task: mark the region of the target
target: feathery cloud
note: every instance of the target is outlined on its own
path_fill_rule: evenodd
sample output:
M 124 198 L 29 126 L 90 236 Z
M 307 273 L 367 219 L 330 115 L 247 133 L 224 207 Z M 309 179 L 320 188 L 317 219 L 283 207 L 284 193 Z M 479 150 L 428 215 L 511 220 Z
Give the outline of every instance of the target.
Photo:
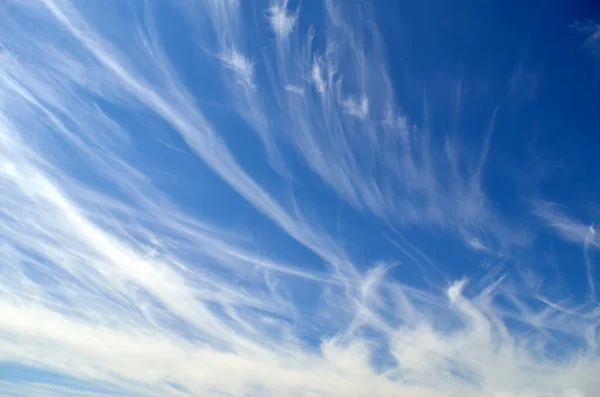
M 209 88 L 194 86 L 158 28 L 157 11 L 144 4 L 102 7 L 102 14 L 91 4 L 46 0 L 0 5 L 0 12 L 9 16 L 0 31 L 0 361 L 56 375 L 40 381 L 0 380 L 1 395 L 280 396 L 390 396 L 427 397 L 474 396 L 592 396 L 598 388 L 598 314 L 593 283 L 587 305 L 570 304 L 522 287 L 523 282 L 491 272 L 480 279 L 425 275 L 428 286 L 392 275 L 403 263 L 358 256 L 330 226 L 329 207 L 316 209 L 298 187 L 318 185 L 314 197 L 320 198 L 324 186 L 360 216 L 368 214 L 393 230 L 417 225 L 446 230 L 473 249 L 488 249 L 488 241 L 514 243 L 517 233 L 501 220 L 483 189 L 483 176 L 497 113 L 491 113 L 479 154 L 462 158 L 462 144 L 449 136 L 441 139 L 416 121 L 397 103 L 376 28 L 367 36 L 369 22 L 345 12 L 347 3 L 324 2 L 325 29 L 301 30 L 299 9 L 290 12 L 287 0 L 264 6 L 277 39 L 272 48 L 257 50 L 246 33 L 261 29 L 245 18 L 246 2 L 227 0 L 185 3 L 171 11 L 184 23 L 197 17 L 207 24 L 191 24 L 186 32 L 195 33 L 204 70 L 221 87 L 225 110 L 214 104 Z M 595 229 L 567 219 L 542 203 L 535 212 L 567 238 L 595 247 Z M 434 262 L 399 234 L 398 248 L 413 262 Z M 252 231 L 236 228 L 239 213 L 251 217 Z M 593 264 L 586 250 L 588 280 L 593 280 Z

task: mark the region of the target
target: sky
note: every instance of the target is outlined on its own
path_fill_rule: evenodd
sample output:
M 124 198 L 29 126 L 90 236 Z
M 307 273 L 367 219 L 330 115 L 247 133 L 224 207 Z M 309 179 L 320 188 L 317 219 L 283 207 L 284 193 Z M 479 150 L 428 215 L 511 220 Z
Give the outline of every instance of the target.
M 0 6 L 0 397 L 69 396 L 420 397 L 595 397 L 600 389 L 599 236 L 594 222 L 600 219 L 600 155 L 600 8 L 592 2 L 453 1 L 229 0 L 118 1 L 4 0 Z

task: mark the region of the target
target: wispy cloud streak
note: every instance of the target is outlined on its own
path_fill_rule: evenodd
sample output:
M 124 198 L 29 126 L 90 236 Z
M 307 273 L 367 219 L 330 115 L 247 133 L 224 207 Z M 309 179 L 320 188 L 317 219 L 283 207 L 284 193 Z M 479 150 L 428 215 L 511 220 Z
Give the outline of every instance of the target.
M 477 238 L 497 247 L 524 243 L 526 236 L 500 219 L 484 190 L 482 179 L 498 109 L 490 112 L 490 124 L 481 126 L 485 136 L 479 155 L 465 156 L 459 138 L 432 133 L 427 126 L 430 111 L 425 103 L 425 124 L 418 127 L 398 103 L 386 64 L 382 41 L 373 23 L 359 12 L 349 11 L 335 2 L 324 1 L 325 21 L 323 37 L 316 37 L 315 27 L 303 31 L 296 26 L 303 16 L 286 2 L 273 2 L 266 16 L 276 39 L 274 53 L 262 57 L 264 68 L 271 78 L 257 87 L 251 100 L 239 101 L 247 92 L 242 86 L 231 85 L 230 99 L 238 105 L 237 110 L 244 119 L 267 118 L 270 125 L 250 123 L 262 141 L 278 170 L 290 168 L 281 164 L 281 150 L 289 142 L 302 160 L 324 183 L 356 208 L 405 224 L 435 225 L 459 234 L 467 246 L 470 239 Z M 250 28 L 238 16 L 244 12 L 242 2 L 224 2 L 217 8 L 209 1 L 206 6 L 213 11 L 209 20 L 218 36 L 228 37 L 228 44 L 221 43 L 215 52 L 220 53 L 227 44 L 246 49 L 250 43 L 240 27 Z
M 596 289 L 596 281 L 594 264 L 590 255 L 590 248 L 596 249 L 600 248 L 600 243 L 596 236 L 596 230 L 594 224 L 584 224 L 579 221 L 568 216 L 562 212 L 557 204 L 545 202 L 536 202 L 534 206 L 534 213 L 542 219 L 566 240 L 573 243 L 582 245 L 584 261 L 588 287 L 588 293 L 592 302 L 597 302 Z

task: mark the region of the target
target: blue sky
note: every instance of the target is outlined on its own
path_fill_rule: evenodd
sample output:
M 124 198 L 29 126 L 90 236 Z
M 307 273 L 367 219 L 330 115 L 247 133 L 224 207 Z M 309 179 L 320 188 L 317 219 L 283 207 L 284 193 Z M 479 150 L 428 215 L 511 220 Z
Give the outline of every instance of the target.
M 223 396 L 592 397 L 600 387 L 600 318 L 596 221 L 600 216 L 600 188 L 596 182 L 600 88 L 600 9 L 592 4 L 533 2 L 282 1 L 238 0 L 95 2 L 7 1 L 0 9 L 0 152 L 0 396 Z

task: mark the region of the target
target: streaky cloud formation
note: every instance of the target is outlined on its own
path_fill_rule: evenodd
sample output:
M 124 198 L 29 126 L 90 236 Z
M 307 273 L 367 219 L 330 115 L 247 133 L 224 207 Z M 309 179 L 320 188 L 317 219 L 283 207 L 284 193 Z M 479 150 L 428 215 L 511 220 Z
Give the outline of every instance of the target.
M 587 35 L 584 44 L 592 53 L 595 57 L 600 57 L 600 22 L 592 20 L 588 20 L 586 21 L 579 21 L 575 22 L 572 26 L 576 29 L 582 32 Z
M 600 245 L 594 224 L 572 219 L 556 204 L 536 198 L 527 213 L 579 250 L 569 263 L 585 280 L 585 296 L 579 298 L 524 278 L 509 265 L 534 240 L 532 227 L 511 221 L 490 191 L 486 172 L 503 109 L 497 104 L 479 113 L 474 144 L 457 133 L 436 130 L 434 103 L 425 96 L 418 98 L 423 117 L 412 115 L 405 95 L 399 95 L 375 13 L 359 4 L 329 0 L 320 2 L 212 0 L 175 2 L 81 3 L 64 0 L 30 0 L 0 3 L 0 102 L 0 369 L 1 396 L 221 396 L 594 397 L 600 388 L 600 323 L 594 253 Z M 482 268 L 467 272 L 467 264 L 486 256 Z
M 297 12 L 288 12 L 288 0 L 278 2 L 274 2 L 268 10 L 270 23 L 274 32 L 279 40 L 285 40 L 292 31 L 297 19 Z

